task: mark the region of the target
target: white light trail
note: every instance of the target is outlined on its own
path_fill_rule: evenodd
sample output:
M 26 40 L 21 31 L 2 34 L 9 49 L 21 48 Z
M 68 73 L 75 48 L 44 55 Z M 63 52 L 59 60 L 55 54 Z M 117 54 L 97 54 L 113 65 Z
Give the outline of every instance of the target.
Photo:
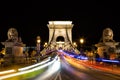
M 18 69 L 18 71 L 22 71 L 27 70 L 34 67 L 41 65 L 51 60 L 50 59 L 49 57 L 48 59 L 39 63 L 29 66 L 22 68 Z
M 8 71 L 4 71 L 0 72 L 0 76 L 1 75 L 9 73 L 16 72 L 16 70 L 6 70 Z
M 27 70 L 34 67 L 41 65 L 49 61 L 50 60 L 50 56 L 48 59 L 39 63 L 29 66 L 22 68 L 18 69 L 18 71 L 22 71 Z M 15 72 L 17 71 L 13 69 L 12 70 L 2 71 L 1 70 L 0 75 L 2 75 Z
M 58 57 L 57 61 L 56 61 L 51 65 L 49 67 L 47 71 L 45 72 L 40 76 L 35 79 L 36 80 L 46 80 L 50 77 L 55 73 L 58 71 L 59 71 L 59 70 L 61 66 L 60 62 L 60 58 Z M 51 78 L 51 80 L 52 80 L 52 79 Z
M 2 76 L 1 75 L 0 79 L 7 79 L 8 78 L 17 76 L 28 73 L 39 70 L 40 69 L 42 69 L 50 65 L 55 62 L 58 57 L 59 56 L 56 56 L 53 61 L 47 63 L 43 65 L 37 67 L 29 70 L 16 73 L 8 75 Z

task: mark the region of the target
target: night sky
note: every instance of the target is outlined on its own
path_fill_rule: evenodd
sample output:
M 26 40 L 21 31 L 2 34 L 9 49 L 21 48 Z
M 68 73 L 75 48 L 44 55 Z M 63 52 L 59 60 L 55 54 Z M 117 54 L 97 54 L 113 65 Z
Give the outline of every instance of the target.
M 33 1 L 33 2 L 28 1 L 20 2 L 16 1 L 2 2 L 0 4 L 0 41 L 2 42 L 6 40 L 7 40 L 7 32 L 9 28 L 13 27 L 17 29 L 19 35 L 22 39 L 23 43 L 24 43 L 28 46 L 32 46 L 36 45 L 35 42 L 37 36 L 39 35 L 41 37 L 42 45 L 44 42 L 48 42 L 49 36 L 49 30 L 47 26 L 49 20 L 50 21 L 59 20 L 61 21 L 68 20 L 72 21 L 74 25 L 72 31 L 72 35 L 73 41 L 77 42 L 79 45 L 79 41 L 80 37 L 84 37 L 86 41 L 86 45 L 90 45 L 98 43 L 100 39 L 102 36 L 102 32 L 105 28 L 109 27 L 113 30 L 114 36 L 114 40 L 116 41 L 120 41 L 120 9 L 119 2 L 105 1 L 101 1 L 101 2 L 96 0 L 92 1 L 91 0 L 87 1 L 72 2 L 72 1 L 67 2 L 61 1 L 56 0 L 56 2 L 49 1 L 44 1 L 44 2 L 41 0 L 43 2 L 37 2 Z M 1 44 L 0 44 L 1 47 L 3 45 Z

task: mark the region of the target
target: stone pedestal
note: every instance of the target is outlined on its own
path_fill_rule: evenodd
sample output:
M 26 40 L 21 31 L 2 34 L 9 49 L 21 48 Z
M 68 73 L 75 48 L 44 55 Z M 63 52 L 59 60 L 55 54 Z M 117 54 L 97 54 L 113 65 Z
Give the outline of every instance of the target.
M 14 63 L 18 63 L 18 60 L 16 60 L 20 57 L 24 57 L 23 52 L 23 47 L 26 45 L 18 42 L 9 42 L 5 41 L 7 42 L 2 42 L 2 43 L 5 47 L 5 59 L 8 59 L 5 61 L 8 61 Z M 17 57 L 18 57 L 18 58 L 17 59 Z
M 97 44 L 94 45 L 97 47 L 98 55 L 99 53 L 100 57 L 104 58 L 104 52 L 108 53 L 106 54 L 109 55 L 111 54 L 109 53 L 115 53 L 116 47 L 116 45 L 120 44 L 117 42 L 108 42 L 102 43 L 104 42 L 100 42 Z
M 17 57 L 18 56 L 23 56 L 23 48 L 25 45 L 26 44 L 12 42 L 2 42 L 2 43 L 5 47 L 5 53 L 7 54 L 11 54 Z M 16 46 L 16 44 L 17 44 L 17 45 Z

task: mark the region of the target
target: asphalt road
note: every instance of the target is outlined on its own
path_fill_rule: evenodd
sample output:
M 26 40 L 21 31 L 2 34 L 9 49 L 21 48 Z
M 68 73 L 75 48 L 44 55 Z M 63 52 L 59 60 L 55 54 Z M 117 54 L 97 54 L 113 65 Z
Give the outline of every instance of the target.
M 63 57 L 59 60 L 61 61 L 56 61 L 60 64 L 56 64 L 60 66 L 59 67 L 60 68 L 56 69 L 57 67 L 58 66 L 53 65 L 49 66 L 47 70 L 41 75 L 36 76 L 34 79 L 30 79 L 33 80 L 120 80 L 120 75 L 113 74 L 105 72 L 91 68 L 89 68 L 85 66 L 81 65 L 79 69 L 77 68 L 76 68 L 65 61 Z M 57 70 L 55 71 L 53 71 L 55 69 Z

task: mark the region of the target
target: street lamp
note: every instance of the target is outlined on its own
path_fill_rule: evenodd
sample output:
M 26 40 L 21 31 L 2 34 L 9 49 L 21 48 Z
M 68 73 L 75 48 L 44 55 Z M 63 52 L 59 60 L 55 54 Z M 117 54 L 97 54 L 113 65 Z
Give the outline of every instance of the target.
M 40 36 L 37 36 L 37 43 L 40 43 L 41 41 Z
M 80 40 L 81 45 L 82 44 L 84 43 L 84 39 L 82 37 Z
M 80 38 L 80 42 L 81 46 L 80 44 L 81 48 L 79 49 L 84 50 L 82 49 L 84 42 L 84 38 Z
M 84 54 L 83 50 L 84 38 L 80 38 L 80 54 Z
M 40 44 L 41 40 L 40 36 L 37 36 L 37 44 L 36 45 L 37 49 L 37 53 L 41 52 L 40 51 Z
M 40 40 L 37 40 L 37 43 L 40 43 Z

